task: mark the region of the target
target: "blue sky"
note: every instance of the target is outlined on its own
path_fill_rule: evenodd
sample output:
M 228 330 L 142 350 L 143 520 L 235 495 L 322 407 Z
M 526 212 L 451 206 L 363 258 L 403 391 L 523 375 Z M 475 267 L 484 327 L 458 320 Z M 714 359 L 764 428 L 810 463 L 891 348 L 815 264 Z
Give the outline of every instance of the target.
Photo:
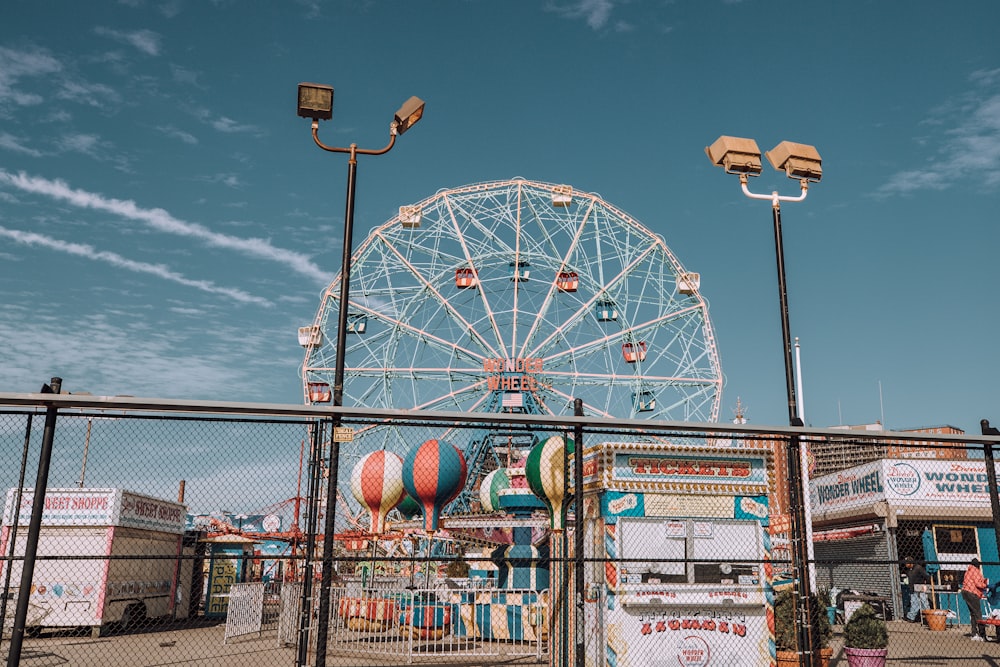
M 0 19 L 0 391 L 31 392 L 56 374 L 69 392 L 300 403 L 298 327 L 313 322 L 322 290 L 339 268 L 347 159 L 318 150 L 294 106 L 299 81 L 325 82 L 336 87 L 334 119 L 321 126 L 321 137 L 332 144 L 382 148 L 393 111 L 411 94 L 427 100 L 425 118 L 386 156 L 359 159 L 355 238 L 440 189 L 521 176 L 597 193 L 662 236 L 687 269 L 701 273 L 727 382 L 720 414 L 729 421 L 739 396 L 754 424 L 783 424 L 786 414 L 770 207 L 742 196 L 736 179 L 711 166 L 702 149 L 723 134 L 754 137 L 765 151 L 785 139 L 816 145 L 824 160 L 824 177 L 804 201 L 783 207 L 792 333 L 801 338 L 807 423 L 819 426 L 880 420 L 895 429 L 948 423 L 977 433 L 979 418 L 1000 421 L 1000 355 L 997 351 L 1000 175 L 1000 6 L 991 1 L 822 3 L 738 1 L 357 2 L 109 1 L 85 3 L 7 0 Z M 750 184 L 755 191 L 797 195 L 797 184 L 770 169 Z

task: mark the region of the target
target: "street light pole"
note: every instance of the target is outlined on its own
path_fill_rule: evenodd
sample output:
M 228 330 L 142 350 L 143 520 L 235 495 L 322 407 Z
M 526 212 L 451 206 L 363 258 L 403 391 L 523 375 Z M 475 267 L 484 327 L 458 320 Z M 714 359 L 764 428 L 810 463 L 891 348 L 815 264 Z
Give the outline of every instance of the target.
M 804 426 L 798 410 L 795 385 L 781 220 L 781 202 L 797 202 L 806 199 L 810 181 L 819 181 L 822 173 L 820 156 L 814 147 L 785 141 L 766 154 L 772 165 L 800 183 L 800 196 L 781 196 L 775 191 L 769 195 L 752 193 L 748 186 L 749 176 L 758 176 L 762 170 L 760 150 L 754 140 L 723 136 L 705 150 L 711 161 L 731 173 L 738 174 L 744 195 L 752 199 L 771 201 L 778 283 L 788 415 L 789 424 L 794 427 Z M 797 434 L 791 434 L 786 446 L 786 468 L 789 481 L 789 512 L 791 520 L 792 566 L 796 576 L 795 598 L 797 615 L 796 631 L 801 666 L 819 665 L 819 642 L 813 621 L 817 610 L 813 609 L 807 533 L 806 505 L 808 497 L 804 482 L 806 474 L 800 453 L 801 443 Z
M 318 136 L 319 121 L 332 119 L 333 88 L 327 85 L 300 83 L 298 89 L 298 116 L 312 118 L 312 137 L 318 147 L 329 152 L 349 154 L 342 261 L 340 276 L 340 289 L 333 394 L 333 406 L 342 408 L 344 383 L 350 276 L 353 250 L 353 233 L 357 164 L 357 155 L 382 155 L 392 150 L 397 137 L 419 121 L 423 114 L 424 102 L 416 97 L 410 97 L 396 113 L 390 127 L 390 142 L 382 149 L 361 149 L 354 143 L 345 148 L 325 145 Z M 339 412 L 334 414 L 330 446 L 320 593 L 317 623 L 318 628 L 316 656 L 316 665 L 325 667 L 327 650 L 327 629 L 329 621 L 330 592 L 332 587 L 335 522 L 335 504 L 339 472 L 339 446 L 337 430 L 341 423 L 341 416 Z
M 786 444 L 786 464 L 789 481 L 789 507 L 791 526 L 793 565 L 798 583 L 797 609 L 798 615 L 797 631 L 799 639 L 799 646 L 804 648 L 799 663 L 805 667 L 817 663 L 819 646 L 812 621 L 814 617 L 811 583 L 808 567 L 809 561 L 805 504 L 808 500 L 804 487 L 805 473 L 802 465 L 799 436 L 793 434 Z M 808 180 L 801 180 L 801 194 L 797 197 L 783 197 L 774 192 L 770 195 L 758 195 L 749 191 L 747 173 L 739 175 L 743 191 L 748 198 L 771 200 L 782 334 L 788 416 L 790 426 L 804 426 L 799 414 L 794 375 L 792 342 L 791 337 L 780 205 L 782 201 L 803 201 L 808 193 Z

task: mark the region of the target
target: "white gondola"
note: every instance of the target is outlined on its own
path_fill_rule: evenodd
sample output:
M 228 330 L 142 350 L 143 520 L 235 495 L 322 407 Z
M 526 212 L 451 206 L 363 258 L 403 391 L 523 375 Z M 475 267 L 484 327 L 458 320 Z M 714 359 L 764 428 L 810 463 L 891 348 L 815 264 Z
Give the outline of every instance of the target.
M 422 209 L 418 206 L 401 206 L 399 209 L 399 221 L 403 228 L 419 228 L 422 220 Z
M 696 293 L 700 286 L 700 273 L 682 273 L 678 279 L 678 290 L 681 294 L 690 295 Z
M 567 185 L 555 185 L 552 190 L 552 205 L 555 207 L 568 207 L 572 202 L 572 194 L 573 190 L 571 186 Z
M 298 339 L 300 346 L 307 347 L 320 344 L 322 337 L 320 325 L 310 325 L 312 326 L 298 327 Z

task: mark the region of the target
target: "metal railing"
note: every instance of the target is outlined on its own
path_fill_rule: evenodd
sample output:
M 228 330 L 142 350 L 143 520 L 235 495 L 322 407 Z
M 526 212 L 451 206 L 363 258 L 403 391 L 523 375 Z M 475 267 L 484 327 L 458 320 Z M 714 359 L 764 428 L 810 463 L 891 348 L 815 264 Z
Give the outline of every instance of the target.
M 312 665 L 318 640 L 327 641 L 327 665 L 389 664 L 475 660 L 479 664 L 510 661 L 605 664 L 615 647 L 653 665 L 674 625 L 694 636 L 722 636 L 718 619 L 733 627 L 724 614 L 698 615 L 678 601 L 699 589 L 726 597 L 726 582 L 768 571 L 766 587 L 792 585 L 801 576 L 815 577 L 814 591 L 832 592 L 834 664 L 843 659 L 843 624 L 860 604 L 869 601 L 890 624 L 892 654 L 904 661 L 920 642 L 900 620 L 912 602 L 903 559 L 916 556 L 934 570 L 930 604 L 953 612 L 943 631 L 934 636 L 933 653 L 949 664 L 978 664 L 968 650 L 969 611 L 957 590 L 972 553 L 992 580 L 1000 578 L 991 497 L 997 491 L 985 467 L 985 455 L 1000 438 L 968 434 L 879 432 L 511 414 L 489 415 L 43 394 L 0 394 L 0 459 L 14 463 L 0 469 L 0 483 L 9 493 L 0 548 L 4 628 L 1 658 L 13 659 L 11 630 L 27 648 L 52 652 L 73 665 L 153 664 L 168 647 L 181 660 L 249 665 L 261 655 L 271 664 Z M 712 523 L 672 519 L 722 516 L 693 485 L 649 489 L 642 508 L 625 492 L 603 493 L 590 486 L 594 515 L 663 517 L 661 531 L 686 531 L 687 552 L 623 554 L 611 518 L 596 533 L 578 520 L 572 499 L 583 479 L 564 478 L 568 509 L 565 551 L 549 553 L 540 514 L 520 523 L 535 554 L 512 564 L 494 550 L 512 542 L 516 520 L 477 512 L 475 494 L 462 521 L 447 517 L 444 535 L 420 542 L 420 520 L 393 520 L 390 537 L 373 541 L 352 498 L 326 503 L 319 480 L 334 473 L 345 491 L 352 467 L 368 451 L 387 445 L 402 453 L 431 437 L 476 444 L 480 461 L 492 460 L 482 443 L 501 434 L 513 442 L 539 441 L 556 434 L 573 436 L 587 452 L 606 443 L 641 446 L 658 455 L 760 457 L 768 465 L 766 500 L 741 497 L 725 511 L 750 518 L 762 501 L 766 514 L 755 518 L 767 537 L 767 559 L 759 560 L 720 542 L 714 552 L 696 554 Z M 175 534 L 160 551 L 117 551 L 117 539 L 141 528 L 113 522 L 32 526 L 28 519 L 43 472 L 46 489 L 68 502 L 101 490 L 126 489 L 142 497 L 183 505 L 207 522 Z M 444 586 L 448 566 L 497 573 L 497 567 L 538 567 L 558 575 L 568 604 L 555 605 L 545 586 L 533 591 L 494 585 Z M 795 534 L 786 523 L 791 510 L 783 454 L 793 434 L 815 463 L 809 490 L 811 521 L 809 533 Z M 138 598 L 144 571 L 153 563 L 166 563 L 169 613 L 147 613 L 154 607 Z M 213 618 L 205 605 L 212 563 L 231 562 L 228 614 Z M 80 579 L 97 561 L 119 591 L 136 591 L 130 618 L 109 618 L 105 598 L 112 582 Z M 65 641 L 80 629 L 48 624 L 72 605 L 91 614 L 84 627 L 108 637 L 108 644 Z M 321 570 L 323 558 L 333 562 L 327 627 L 318 626 L 319 587 L 301 584 Z M 28 549 L 37 550 L 28 613 L 17 625 L 18 590 Z M 327 470 L 333 419 L 353 430 L 355 441 L 341 443 L 340 468 Z M 321 553 L 321 519 L 330 507 L 336 514 L 337 550 Z M 795 562 L 790 543 L 806 540 L 814 547 L 807 563 Z M 736 621 L 743 629 L 768 626 L 744 610 Z M 627 626 L 600 613 L 632 607 Z M 46 436 L 41 414 L 53 416 L 48 448 L 40 447 Z M 264 551 L 268 541 L 290 545 L 279 556 Z M 737 651 L 736 636 L 729 632 L 719 651 Z M 413 580 L 403 573 L 407 567 L 435 574 Z M 263 584 L 264 575 L 284 581 L 279 592 Z M 494 467 L 511 464 L 496 445 Z M 75 508 L 49 508 L 72 518 Z M 801 660 L 812 659 L 805 647 L 796 647 Z

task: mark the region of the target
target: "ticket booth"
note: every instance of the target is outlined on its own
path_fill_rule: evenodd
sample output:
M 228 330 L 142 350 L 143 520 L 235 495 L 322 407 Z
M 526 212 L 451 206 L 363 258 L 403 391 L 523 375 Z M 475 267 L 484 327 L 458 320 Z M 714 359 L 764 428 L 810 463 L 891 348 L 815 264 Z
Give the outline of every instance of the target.
M 605 443 L 584 451 L 585 557 L 595 559 L 588 571 L 586 593 L 587 655 L 601 655 L 607 667 L 656 663 L 724 667 L 769 665 L 773 660 L 773 610 L 771 606 L 767 490 L 774 474 L 769 451 L 626 443 Z

